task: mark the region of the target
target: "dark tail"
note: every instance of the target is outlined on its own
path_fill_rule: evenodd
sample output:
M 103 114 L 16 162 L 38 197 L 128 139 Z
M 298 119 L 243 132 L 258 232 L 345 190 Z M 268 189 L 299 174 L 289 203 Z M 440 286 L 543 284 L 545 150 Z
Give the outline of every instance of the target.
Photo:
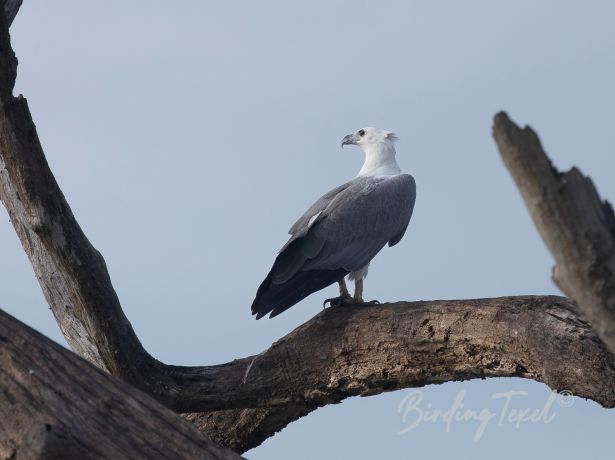
M 335 270 L 317 270 L 299 271 L 289 280 L 281 284 L 276 284 L 272 282 L 272 275 L 271 271 L 261 284 L 251 307 L 252 313 L 258 319 L 271 312 L 269 317 L 272 318 L 283 312 L 309 295 L 326 287 L 336 282 L 344 276 L 348 274 L 348 271 L 341 269 Z

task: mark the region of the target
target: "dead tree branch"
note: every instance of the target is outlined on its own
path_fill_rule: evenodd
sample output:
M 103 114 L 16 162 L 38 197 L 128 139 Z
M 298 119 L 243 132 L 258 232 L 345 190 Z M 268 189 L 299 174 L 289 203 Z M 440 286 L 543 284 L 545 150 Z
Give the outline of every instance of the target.
M 610 350 L 615 354 L 615 215 L 609 202 L 601 199 L 591 179 L 575 167 L 563 174 L 555 168 L 542 147 L 539 138 L 530 127 L 520 128 L 502 111 L 494 117 L 493 133 L 504 162 L 516 183 L 539 233 L 555 259 L 553 280 L 568 297 L 574 300 Z
M 239 459 L 238 455 L 231 451 L 218 448 L 189 423 L 153 399 L 114 377 L 102 371 L 0 310 L 0 458 L 33 459 L 47 458 L 80 459 L 94 458 L 101 459 Z
M 195 414 L 189 416 L 218 443 L 241 452 L 257 445 L 292 421 L 323 405 L 336 403 L 351 395 L 367 396 L 403 388 L 485 377 L 523 377 L 542 382 L 557 390 L 566 389 L 579 396 L 590 398 L 607 407 L 615 407 L 615 360 L 574 307 L 561 297 L 526 296 L 489 299 L 438 301 L 386 304 L 375 307 L 332 308 L 325 310 L 257 356 L 235 361 L 225 366 L 237 366 L 235 377 L 230 373 L 223 378 L 235 388 L 264 383 L 269 404 L 284 404 L 278 407 Z

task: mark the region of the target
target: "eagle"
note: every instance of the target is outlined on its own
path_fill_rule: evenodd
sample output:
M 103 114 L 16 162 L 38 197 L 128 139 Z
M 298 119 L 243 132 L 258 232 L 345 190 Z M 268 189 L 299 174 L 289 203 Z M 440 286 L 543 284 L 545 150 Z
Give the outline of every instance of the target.
M 289 229 L 290 238 L 279 252 L 270 271 L 258 289 L 251 307 L 252 314 L 258 319 L 268 314 L 271 319 L 283 312 L 311 294 L 337 282 L 339 286 L 339 297 L 328 299 L 324 301 L 332 305 L 378 303 L 377 301 L 365 302 L 363 298 L 363 282 L 367 275 L 370 262 L 385 245 L 394 246 L 402 239 L 410 222 L 416 198 L 416 185 L 413 176 L 403 173 L 397 164 L 395 145 L 397 138 L 393 132 L 378 128 L 366 127 L 344 137 L 340 145 L 358 145 L 365 154 L 364 164 L 356 177 L 324 194 Z M 349 292 L 345 282 L 345 276 L 356 285 L 352 297 Z

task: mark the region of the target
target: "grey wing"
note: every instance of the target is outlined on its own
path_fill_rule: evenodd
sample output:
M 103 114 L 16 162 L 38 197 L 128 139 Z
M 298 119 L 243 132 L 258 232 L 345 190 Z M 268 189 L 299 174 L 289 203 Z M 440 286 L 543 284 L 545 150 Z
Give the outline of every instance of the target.
M 415 182 L 412 176 L 405 174 L 382 179 L 367 179 L 363 182 L 348 188 L 339 194 L 322 213 L 310 230 L 306 247 L 311 248 L 312 258 L 305 264 L 304 269 L 335 269 L 342 268 L 350 272 L 363 268 L 388 243 L 392 245 L 397 243 L 402 237 L 409 223 L 414 206 L 416 194 Z
M 309 295 L 337 281 L 350 272 L 364 267 L 387 242 L 394 244 L 401 239 L 411 217 L 415 199 L 415 181 L 410 175 L 400 175 L 389 178 L 357 178 L 327 194 L 306 212 L 290 230 L 296 232 L 278 255 L 268 275 L 259 287 L 251 308 L 257 319 L 269 313 L 272 318 Z
M 280 263 L 272 272 L 274 282 L 282 283 L 288 280 L 300 270 L 332 270 L 343 269 L 349 272 L 358 270 L 368 264 L 387 242 L 400 238 L 410 221 L 415 199 L 415 182 L 411 175 L 401 175 L 388 178 L 357 178 L 333 198 L 309 228 L 305 227 L 291 238 L 280 254 Z M 297 237 L 301 237 L 301 245 L 295 251 L 284 251 Z
M 413 176 L 407 175 L 410 179 L 407 179 L 407 184 L 409 195 L 408 194 L 409 212 L 408 219 L 406 224 L 401 231 L 388 241 L 388 246 L 390 247 L 394 246 L 400 242 L 404 235 L 407 229 L 413 211 L 416 198 L 416 186 Z
M 288 232 L 292 236 L 280 250 L 279 253 L 285 250 L 291 242 L 307 233 L 311 225 L 323 210 L 324 211 L 334 198 L 341 192 L 349 187 L 354 181 L 350 181 L 333 189 L 322 196 L 313 204 L 308 209 L 291 227 Z

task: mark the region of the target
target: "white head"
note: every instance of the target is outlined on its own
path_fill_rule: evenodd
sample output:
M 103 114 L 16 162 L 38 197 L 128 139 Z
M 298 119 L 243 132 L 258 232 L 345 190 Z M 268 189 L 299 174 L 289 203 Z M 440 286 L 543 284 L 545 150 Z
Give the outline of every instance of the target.
M 365 162 L 358 176 L 373 175 L 395 175 L 401 172 L 395 158 L 396 151 L 393 143 L 398 140 L 394 132 L 382 129 L 373 127 L 366 127 L 346 136 L 342 140 L 341 145 L 358 145 L 365 153 Z

